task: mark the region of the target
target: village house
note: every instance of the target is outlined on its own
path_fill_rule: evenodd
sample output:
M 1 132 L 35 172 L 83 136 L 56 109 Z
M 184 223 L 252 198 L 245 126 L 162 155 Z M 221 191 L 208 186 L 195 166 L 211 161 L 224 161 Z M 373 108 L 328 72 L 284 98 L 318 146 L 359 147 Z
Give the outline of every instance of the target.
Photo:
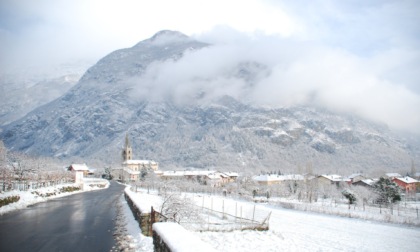
M 84 176 L 87 176 L 89 173 L 89 169 L 87 165 L 85 164 L 71 164 L 68 169 L 70 171 L 75 172 L 79 172 L 83 173 Z
M 356 182 L 360 181 L 364 179 L 366 179 L 366 177 L 359 173 L 354 173 L 356 174 L 350 174 L 352 175 L 348 176 L 348 180 L 349 179 L 351 184 L 355 183 Z
M 416 185 L 418 181 L 417 180 L 407 176 L 405 177 L 397 177 L 391 180 L 395 183 L 406 193 L 415 193 L 416 191 Z
M 343 178 L 342 176 L 334 174 L 330 175 L 321 175 L 317 177 L 318 183 L 318 184 L 323 185 L 330 185 L 334 184 L 338 186 L 342 183 L 345 183 L 350 184 L 351 180 L 347 178 Z
M 224 174 L 228 176 L 228 180 L 230 180 L 227 182 L 232 182 L 236 181 L 239 175 L 237 172 L 223 172 Z
M 360 180 L 356 182 L 352 183 L 352 185 L 357 186 L 364 186 L 370 188 L 368 187 L 373 187 L 374 183 L 378 180 L 376 179 L 362 179 L 364 180 Z
M 386 173 L 385 176 L 391 180 L 393 180 L 395 178 L 399 178 L 403 177 L 401 174 L 397 173 Z
M 75 183 L 83 183 L 83 178 L 89 174 L 89 169 L 87 165 L 85 164 L 71 164 L 68 168 L 68 170 L 73 172 L 75 175 Z
M 235 181 L 239 174 L 232 172 L 222 172 L 211 170 L 187 170 L 185 171 L 164 171 L 158 174 L 161 179 L 168 180 L 194 180 L 199 183 L 209 185 L 213 187 L 218 187 L 230 182 Z
M 266 174 L 262 175 L 254 176 L 252 179 L 258 183 L 262 185 L 268 185 L 279 184 L 283 182 L 290 181 L 304 181 L 305 179 L 303 175 L 295 174 L 284 175 L 272 174 Z

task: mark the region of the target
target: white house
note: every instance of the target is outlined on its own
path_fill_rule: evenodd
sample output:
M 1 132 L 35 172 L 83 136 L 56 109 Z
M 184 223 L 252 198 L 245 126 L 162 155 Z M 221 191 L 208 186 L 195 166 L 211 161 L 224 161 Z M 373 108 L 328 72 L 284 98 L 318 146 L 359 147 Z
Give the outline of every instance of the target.
M 274 174 L 266 174 L 262 175 L 254 176 L 252 179 L 260 184 L 265 185 L 279 184 L 283 182 L 290 181 L 304 181 L 305 179 L 303 175 L 295 174 L 282 175 Z
M 83 183 L 83 179 L 84 175 L 88 175 L 89 171 L 89 169 L 87 165 L 85 164 L 71 164 L 68 170 L 74 172 L 75 176 L 75 183 Z
M 222 172 L 211 170 L 188 170 L 184 171 L 164 171 L 160 173 L 155 173 L 163 179 L 168 180 L 172 180 L 176 179 L 180 180 L 184 179 L 191 180 L 195 180 L 201 183 L 205 183 L 211 186 L 216 187 L 220 186 L 226 183 L 234 181 L 238 177 L 238 173 L 228 172 Z
M 329 175 L 326 174 L 318 176 L 318 183 L 327 185 L 330 184 L 330 185 L 333 184 L 339 185 L 339 184 L 344 182 L 346 183 L 350 183 L 351 181 L 351 180 L 347 178 L 343 178 L 342 176 L 335 174 L 333 174 Z

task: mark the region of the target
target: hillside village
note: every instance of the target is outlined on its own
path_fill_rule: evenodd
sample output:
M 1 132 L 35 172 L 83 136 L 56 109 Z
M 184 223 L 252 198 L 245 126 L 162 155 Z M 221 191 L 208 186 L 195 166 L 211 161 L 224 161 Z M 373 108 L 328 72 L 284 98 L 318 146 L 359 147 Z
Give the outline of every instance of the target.
M 228 228 L 230 230 L 270 230 L 269 224 L 271 212 L 255 207 L 260 203 L 274 207 L 286 208 L 388 222 L 420 225 L 418 207 L 419 173 L 408 174 L 404 176 L 398 173 L 387 173 L 378 178 L 371 178 L 359 173 L 343 176 L 336 174 L 325 174 L 317 175 L 312 173 L 292 174 L 283 174 L 279 172 L 268 172 L 250 176 L 234 171 L 188 169 L 180 170 L 161 170 L 157 160 L 136 160 L 127 133 L 124 146 L 121 150 L 121 165 L 112 169 L 95 169 L 84 163 L 75 163 L 53 171 L 23 169 L 25 164 L 22 157 L 16 162 L 8 163 L 10 159 L 5 157 L 0 175 L 2 194 L 13 195 L 1 199 L 3 204 L 10 206 L 1 210 L 9 211 L 20 197 L 16 190 L 27 191 L 31 196 L 35 191 L 35 197 L 49 198 L 57 195 L 108 187 L 99 177 L 116 180 L 126 185 L 125 197 L 145 236 L 151 236 L 152 228 L 162 238 L 168 236 L 171 230 L 176 228 L 178 233 L 185 233 L 185 237 L 189 237 L 194 232 L 201 232 L 207 222 L 206 232 L 210 227 L 210 222 L 205 220 L 209 214 L 213 215 L 211 230 L 218 231 Z M 46 175 L 34 180 L 36 171 Z M 243 205 L 238 208 L 239 204 L 255 204 L 246 206 L 246 212 L 242 213 Z M 190 226 L 191 217 L 200 223 Z M 30 204 L 24 202 L 39 202 L 40 198 L 33 201 L 23 201 L 21 205 Z M 55 184 L 53 192 L 49 188 L 41 189 Z M 383 186 L 392 190 L 380 191 Z M 155 222 L 159 222 L 159 228 L 155 227 Z M 4 157 L 11 155 L 5 151 Z M 222 235 L 216 239 L 224 239 Z
M 0 252 L 6 251 L 221 252 L 336 251 L 345 252 L 420 251 L 420 0 L 388 1 L 290 1 L 286 0 L 212 1 L 54 1 L 0 0 Z
M 236 171 L 226 171 L 213 169 L 197 169 L 161 170 L 158 161 L 152 160 L 140 160 L 134 159 L 134 152 L 127 133 L 126 135 L 124 145 L 121 151 L 121 165 L 111 169 L 107 168 L 103 170 L 90 167 L 85 163 L 73 163 L 63 169 L 58 169 L 51 171 L 38 170 L 30 168 L 29 162 L 24 159 L 4 159 L 0 180 L 1 191 L 6 191 L 15 189 L 26 190 L 64 183 L 73 182 L 82 186 L 84 178 L 102 177 L 120 181 L 126 184 L 138 187 L 145 187 L 155 189 L 172 185 L 180 190 L 189 191 L 217 193 L 225 195 L 237 195 L 250 199 L 256 199 L 277 197 L 295 199 L 305 202 L 317 202 L 319 198 L 344 201 L 350 195 L 355 198 L 350 204 L 378 204 L 377 187 L 381 179 L 385 179 L 396 187 L 403 200 L 418 200 L 417 194 L 420 190 L 420 173 L 415 171 L 414 163 L 410 174 L 403 175 L 395 172 L 386 173 L 378 177 L 370 177 L 361 173 L 356 173 L 348 175 L 334 174 L 317 174 L 310 169 L 305 173 L 284 174 L 279 171 L 263 172 L 259 174 L 246 174 Z M 42 176 L 36 175 L 37 171 Z M 390 202 L 384 202 L 380 204 L 386 204 Z
M 375 178 L 369 177 L 361 173 L 356 173 L 345 176 L 337 174 L 323 174 L 317 175 L 312 173 L 298 174 L 283 174 L 280 172 L 269 172 L 257 175 L 250 176 L 246 176 L 235 171 L 221 171 L 214 169 L 203 170 L 199 169 L 173 170 L 160 170 L 158 161 L 151 160 L 137 160 L 133 159 L 133 150 L 127 134 L 125 140 L 125 144 L 122 151 L 122 157 L 123 161 L 121 166 L 112 170 L 113 178 L 129 184 L 144 185 L 150 186 L 150 180 L 159 180 L 163 183 L 172 183 L 179 184 L 184 183 L 191 184 L 191 183 L 206 187 L 213 188 L 224 193 L 232 193 L 240 187 L 236 186 L 231 186 L 240 184 L 248 189 L 250 194 L 254 197 L 258 195 L 285 196 L 289 196 L 299 191 L 306 190 L 310 187 L 311 192 L 316 194 L 311 197 L 330 197 L 326 195 L 332 191 L 328 189 L 332 185 L 337 191 L 350 190 L 353 188 L 362 187 L 370 190 L 374 190 L 374 185 L 379 181 L 379 177 Z M 401 193 L 408 198 L 416 198 L 416 193 L 420 191 L 420 172 L 415 172 L 412 168 L 413 175 L 408 174 L 404 176 L 398 173 L 385 173 L 382 177 L 394 183 L 399 187 Z M 299 197 L 309 197 L 308 195 L 303 196 L 301 192 Z M 374 197 L 370 200 L 374 201 Z
M 100 170 L 91 168 L 86 164 L 71 164 L 63 170 L 58 169 L 54 172 L 49 171 L 44 179 L 38 176 L 37 181 L 33 180 L 35 170 L 29 168 L 27 162 L 17 160 L 3 167 L 0 180 L 2 191 L 21 188 L 27 189 L 51 185 L 71 180 L 77 183 L 81 182 L 84 177 L 103 177 L 112 178 L 129 184 L 146 185 L 150 186 L 151 181 L 160 181 L 164 183 L 184 183 L 197 185 L 202 189 L 206 187 L 226 193 L 234 193 L 243 189 L 248 190 L 248 195 L 276 195 L 281 196 L 290 195 L 311 186 L 311 191 L 316 191 L 318 197 L 327 191 L 324 187 L 333 185 L 339 191 L 360 187 L 372 189 L 381 177 L 388 179 L 397 185 L 404 196 L 412 198 L 420 191 L 420 172 L 415 172 L 414 163 L 410 174 L 402 175 L 398 173 L 386 173 L 379 177 L 370 177 L 361 173 L 356 173 L 348 175 L 336 174 L 317 174 L 312 172 L 289 174 L 284 174 L 279 171 L 267 172 L 251 175 L 241 173 L 237 171 L 225 171 L 213 169 L 160 170 L 158 161 L 150 160 L 139 160 L 133 159 L 133 149 L 127 134 L 124 146 L 121 152 L 122 161 L 120 167 L 114 167 L 107 175 Z

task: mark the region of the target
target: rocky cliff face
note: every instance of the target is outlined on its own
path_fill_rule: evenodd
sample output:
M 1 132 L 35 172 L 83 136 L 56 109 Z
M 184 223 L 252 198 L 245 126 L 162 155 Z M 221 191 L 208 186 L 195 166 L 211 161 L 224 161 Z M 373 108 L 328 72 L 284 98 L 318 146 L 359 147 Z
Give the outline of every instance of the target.
M 331 172 L 350 173 L 355 171 L 392 170 L 409 169 L 412 159 L 419 160 L 419 148 L 397 137 L 384 126 L 374 124 L 349 115 L 337 115 L 324 110 L 307 107 L 271 108 L 258 106 L 225 94 L 203 98 L 212 89 L 204 89 L 193 93 L 194 101 L 187 102 L 171 99 L 153 99 L 151 78 L 163 78 L 149 74 L 151 69 L 155 69 L 166 62 L 175 63 L 186 55 L 202 50 L 210 46 L 192 39 L 178 32 L 163 31 L 131 48 L 114 51 L 88 70 L 76 85 L 63 96 L 33 111 L 23 118 L 3 127 L 0 136 L 9 148 L 33 154 L 70 158 L 74 156 L 97 158 L 116 164 L 120 163 L 120 151 L 127 131 L 132 142 L 135 159 L 153 159 L 160 162 L 161 168 L 188 167 L 227 169 L 242 171 L 279 170 L 284 171 L 303 170 L 310 167 L 316 172 Z M 257 62 L 238 62 L 232 67 L 223 71 L 224 78 L 243 81 L 246 85 L 251 86 L 271 73 L 269 67 Z

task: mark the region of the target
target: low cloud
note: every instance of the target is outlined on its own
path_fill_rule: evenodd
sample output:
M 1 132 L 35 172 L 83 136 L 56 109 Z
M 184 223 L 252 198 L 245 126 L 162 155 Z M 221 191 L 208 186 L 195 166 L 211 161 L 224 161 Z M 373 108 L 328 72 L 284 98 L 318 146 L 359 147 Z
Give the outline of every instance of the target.
M 154 100 L 170 99 L 182 104 L 198 101 L 207 102 L 224 95 L 228 95 L 249 103 L 279 107 L 286 107 L 298 105 L 305 105 L 321 107 L 340 113 L 352 113 L 369 120 L 387 124 L 393 129 L 420 133 L 420 116 L 418 112 L 420 105 L 420 95 L 385 73 L 391 71 L 397 71 L 394 75 L 398 75 L 398 71 L 409 66 L 410 61 L 394 61 L 401 55 L 389 54 L 367 57 L 362 57 L 342 49 L 324 46 L 273 36 L 260 35 L 244 38 L 243 34 L 238 33 L 238 41 L 232 33 L 228 43 L 213 45 L 203 49 L 186 53 L 184 57 L 176 61 L 157 62 L 151 65 L 141 79 L 136 81 L 135 95 Z M 259 75 L 258 78 L 250 80 L 240 74 L 241 70 L 252 71 L 251 75 Z M 392 62 L 392 64 L 374 64 L 374 62 Z
M 198 40 L 214 45 L 205 49 L 188 53 L 180 60 L 151 65 L 141 80 L 134 80 L 137 96 L 157 100 L 168 97 L 180 103 L 188 103 L 200 97 L 204 103 L 222 95 L 230 95 L 244 101 L 264 105 L 278 106 L 311 105 L 328 108 L 337 112 L 354 113 L 368 119 L 386 123 L 392 128 L 420 133 L 419 97 L 420 93 L 420 52 L 419 47 L 420 35 L 420 5 L 417 0 L 395 1 L 305 1 L 301 0 L 291 1 L 215 1 L 201 2 L 186 0 L 180 2 L 123 0 L 119 1 L 84 0 L 66 1 L 22 1 L 2 0 L 0 4 L 0 74 L 11 68 L 22 68 L 30 66 L 44 67 L 74 60 L 87 59 L 96 60 L 114 50 L 131 46 L 160 30 L 169 29 L 191 34 Z M 240 71 L 241 66 L 259 76 L 249 80 Z

